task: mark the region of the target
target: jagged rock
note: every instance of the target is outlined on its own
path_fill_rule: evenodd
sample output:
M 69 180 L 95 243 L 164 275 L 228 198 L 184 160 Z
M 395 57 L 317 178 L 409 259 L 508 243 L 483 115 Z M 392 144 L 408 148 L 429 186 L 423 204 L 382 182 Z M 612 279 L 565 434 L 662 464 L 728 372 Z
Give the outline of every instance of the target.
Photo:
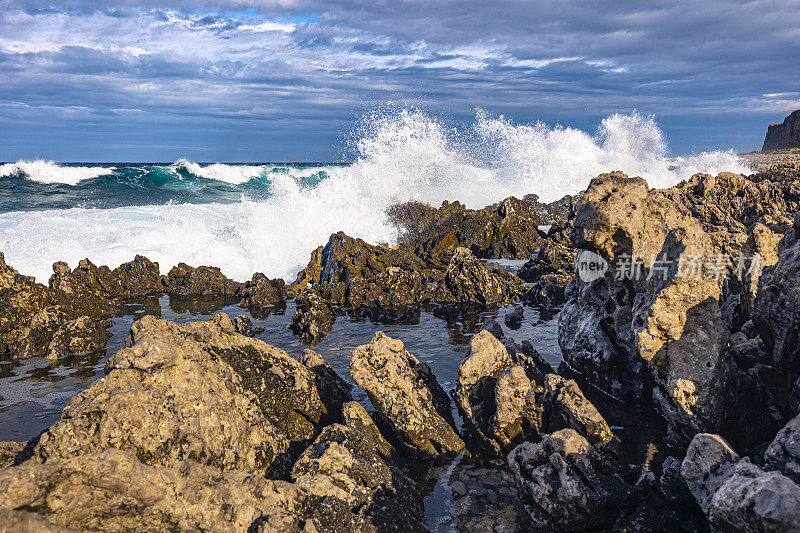
M 798 415 L 783 427 L 777 434 L 768 447 L 764 455 L 767 462 L 770 466 L 779 470 L 796 483 L 800 483 L 800 415 Z
M 187 458 L 226 470 L 243 470 L 253 472 L 280 471 L 286 467 L 294 450 L 315 436 L 321 420 L 328 410 L 317 392 L 315 374 L 279 349 L 237 333 L 227 315 L 221 314 L 207 322 L 177 324 L 147 316 L 133 324 L 128 348 L 120 350 L 107 363 L 108 375 L 96 384 L 75 396 L 65 409 L 60 420 L 43 433 L 35 450 L 38 460 L 45 461 L 98 451 L 111 447 L 134 451 L 147 465 L 172 466 Z
M 698 434 L 693 438 L 681 467 L 681 473 L 691 491 L 713 526 L 721 531 L 796 531 L 800 522 L 800 487 L 778 472 L 765 472 L 745 459 L 741 459 L 720 436 L 711 434 Z
M 569 239 L 570 224 L 563 228 L 545 241 L 543 245 L 533 252 L 532 256 L 520 269 L 517 274 L 522 280 L 534 284 L 524 292 L 522 298 L 536 305 L 548 308 L 554 308 L 563 304 L 566 300 L 565 287 L 573 278 L 575 250 Z
M 23 442 L 0 442 L 0 469 L 12 465 L 20 454 L 26 447 L 27 443 Z
M 599 450 L 617 440 L 608 424 L 596 408 L 584 395 L 575 381 L 566 379 L 554 374 L 548 374 L 544 380 L 544 408 L 547 420 L 547 432 L 565 426 L 575 430 L 588 440 Z
M 172 268 L 163 281 L 165 290 L 169 294 L 182 297 L 188 297 L 192 296 L 207 297 L 235 298 L 241 295 L 244 284 L 232 280 L 223 275 L 218 267 L 201 266 L 196 268 L 180 262 L 177 266 Z
M 242 472 L 226 472 L 188 460 L 177 463 L 172 467 L 156 467 L 143 464 L 133 452 L 110 448 L 105 450 L 39 464 L 31 461 L 0 471 L 0 509 L 37 513 L 32 517 L 24 517 L 25 523 L 36 523 L 37 518 L 58 526 L 84 531 L 160 531 L 246 531 L 256 522 L 269 524 L 271 530 L 299 531 L 303 496 L 292 484 L 282 481 L 272 481 Z
M 775 420 L 769 413 L 771 406 L 756 392 L 762 388 L 760 377 L 745 373 L 727 353 L 731 328 L 743 327 L 746 316 L 739 316 L 743 280 L 738 265 L 725 263 L 726 253 L 735 261 L 748 239 L 747 229 L 759 222 L 775 231 L 783 226 L 787 214 L 798 209 L 796 185 L 786 181 L 759 180 L 722 172 L 719 176 L 699 175 L 670 189 L 650 190 L 644 180 L 612 172 L 593 179 L 574 215 L 572 238 L 577 248 L 598 254 L 611 265 L 602 277 L 593 281 L 573 280 L 566 290 L 569 298 L 560 315 L 559 340 L 566 362 L 600 388 L 621 399 L 643 402 L 652 398 L 681 439 L 711 428 L 732 437 L 741 432 L 741 418 L 750 420 L 752 430 L 741 434 L 742 442 L 751 447 L 760 434 L 774 431 Z
M 673 456 L 669 456 L 664 461 L 662 465 L 662 471 L 658 486 L 661 493 L 669 502 L 679 502 L 694 499 L 687 485 L 680 472 L 682 462 Z
M 492 319 L 488 319 L 481 325 L 481 330 L 486 330 L 490 333 L 497 339 L 502 341 L 505 336 L 503 332 L 502 327 L 496 320 Z
M 523 526 L 538 531 L 571 531 L 602 530 L 611 526 L 621 514 L 621 510 L 632 505 L 630 499 L 631 489 L 615 471 L 615 465 L 598 453 L 587 440 L 570 428 L 545 436 L 539 443 L 523 442 L 508 455 L 508 462 L 520 493 L 524 521 Z
M 295 281 L 287 286 L 287 296 L 292 297 L 296 296 L 307 289 L 316 284 L 320 283 L 322 267 L 321 263 L 322 259 L 323 246 L 319 246 L 312 252 L 310 260 L 306 268 L 300 271 Z
M 451 304 L 492 306 L 515 300 L 521 283 L 518 278 L 499 269 L 489 269 L 481 262 L 466 248 L 457 248 L 451 258 L 443 279 L 431 290 L 430 299 L 434 301 Z
M 753 309 L 753 303 L 756 296 L 759 281 L 764 268 L 774 265 L 778 260 L 778 250 L 780 241 L 784 235 L 771 229 L 759 222 L 754 225 L 742 250 L 742 256 L 750 259 L 747 266 L 753 268 L 748 268 L 745 272 L 742 279 L 743 289 L 741 295 L 741 304 L 745 321 L 750 320 Z M 755 255 L 759 257 L 754 262 Z
M 92 316 L 100 316 L 109 314 L 120 305 L 120 298 L 147 295 L 161 291 L 159 265 L 140 255 L 136 255 L 133 261 L 127 262 L 112 270 L 106 266 L 96 266 L 88 259 L 82 259 L 73 271 L 64 261 L 53 264 L 54 273 L 49 280 L 50 288 L 71 296 L 70 301 L 84 310 L 85 314 Z
M 762 149 L 763 151 L 781 149 L 800 148 L 800 108 L 789 114 L 782 123 L 769 125 Z
M 342 408 L 344 404 L 352 401 L 351 385 L 338 375 L 330 365 L 317 353 L 308 349 L 304 349 L 299 361 L 314 373 L 316 382 L 316 387 L 320 397 L 326 405 L 327 413 L 325 421 L 328 423 L 341 420 Z
M 404 245 L 412 248 L 417 255 L 431 261 L 446 262 L 448 257 L 459 247 L 467 248 L 480 258 L 500 258 L 523 259 L 541 244 L 541 236 L 536 228 L 540 223 L 540 213 L 547 209 L 536 201 L 520 200 L 514 197 L 510 197 L 497 204 L 478 210 L 467 209 L 458 202 L 446 202 L 438 209 L 419 203 L 408 203 L 393 207 L 389 213 L 393 220 L 405 229 Z
M 236 332 L 249 337 L 253 337 L 258 334 L 264 331 L 263 327 L 254 328 L 252 321 L 247 315 L 237 315 L 232 321 L 232 323 Z
M 487 330 L 483 330 L 472 337 L 467 353 L 459 366 L 458 383 L 453 395 L 462 417 L 475 440 L 497 454 L 523 438 L 538 438 L 542 422 L 542 409 L 536 397 L 537 388 L 536 379 L 541 383 L 542 379 L 526 360 L 522 352 L 511 351 Z
M 491 421 L 491 434 L 494 441 L 499 444 L 499 448 L 507 451 L 512 449 L 524 439 L 538 436 L 541 431 L 542 410 L 541 403 L 536 400 L 536 384 L 530 380 L 521 366 L 515 365 L 502 373 L 497 381 L 494 392 L 495 404 L 495 411 Z
M 398 469 L 385 461 L 378 451 L 375 443 L 361 432 L 338 424 L 326 427 L 317 439 L 299 458 L 292 469 L 291 478 L 295 486 L 320 503 L 312 509 L 305 521 L 313 523 L 319 531 L 416 531 L 426 531 L 421 506 L 413 497 L 414 489 L 413 483 Z
M 288 297 L 286 286 L 284 281 L 279 278 L 271 280 L 261 273 L 255 273 L 250 281 L 246 281 L 240 292 L 242 297 L 242 301 L 239 307 L 251 309 L 258 309 L 275 304 Z
M 15 359 L 45 355 L 55 333 L 71 316 L 70 310 L 64 307 L 66 301 L 63 294 L 49 289 L 45 286 L 35 282 L 34 278 L 22 275 L 5 263 L 4 255 L 0 251 L 0 357 Z
M 423 456 L 434 456 L 463 450 L 464 444 L 454 428 L 449 399 L 428 367 L 407 351 L 402 341 L 390 338 L 378 331 L 369 344 L 360 346 L 354 350 L 350 364 L 351 375 L 356 384 L 364 390 L 382 418 L 395 434 L 398 440 L 412 453 Z
M 64 356 L 82 354 L 105 350 L 106 344 L 112 335 L 105 329 L 113 323 L 106 321 L 97 322 L 87 316 L 83 316 L 63 324 L 55 332 L 48 346 L 46 357 L 50 359 L 57 359 Z
M 753 323 L 776 364 L 795 375 L 800 373 L 800 339 L 797 326 L 800 318 L 800 238 L 800 213 L 794 220 L 793 231 L 787 235 L 781 243 L 782 250 L 776 263 L 763 269 L 753 310 Z
M 371 307 L 382 309 L 402 309 L 419 302 L 423 287 L 423 280 L 420 272 L 404 270 L 399 267 L 390 266 L 369 280 L 361 278 L 356 278 L 350 281 L 347 288 L 346 303 L 350 308 Z
M 420 271 L 427 268 L 427 264 L 415 255 L 400 250 L 371 245 L 360 239 L 354 239 L 341 232 L 332 235 L 323 249 L 312 254 L 311 262 L 298 276 L 298 280 L 302 279 L 307 283 L 314 284 L 328 284 L 340 282 L 347 284 L 355 279 L 360 278 L 367 280 L 376 276 L 390 267 L 395 267 L 408 271 Z
M 289 327 L 295 334 L 299 335 L 302 342 L 314 346 L 330 331 L 333 326 L 336 316 L 334 309 L 328 301 L 322 299 L 314 289 L 308 289 L 296 297 L 297 308 Z
M 372 418 L 363 406 L 357 402 L 352 401 L 342 405 L 342 417 L 344 425 L 359 432 L 370 442 L 374 444 L 378 452 L 386 459 L 393 457 L 396 453 L 393 446 L 384 438 L 379 429 Z

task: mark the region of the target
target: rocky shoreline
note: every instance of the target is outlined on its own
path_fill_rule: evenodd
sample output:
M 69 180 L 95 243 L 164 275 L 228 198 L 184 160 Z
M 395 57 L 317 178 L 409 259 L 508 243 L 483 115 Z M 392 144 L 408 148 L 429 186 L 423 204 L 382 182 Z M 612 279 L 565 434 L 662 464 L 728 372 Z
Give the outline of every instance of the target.
M 291 284 L 256 273 L 245 284 L 229 279 L 217 267 L 178 265 L 162 276 L 158 264 L 140 256 L 114 269 L 83 261 L 74 269 L 57 262 L 47 286 L 12 269 L 0 252 L 0 358 L 8 362 L 37 357 L 57 359 L 104 351 L 113 321 L 127 303 L 166 295 L 179 306 L 214 301 L 247 309 L 252 317 L 269 315 L 293 298 L 297 308 L 286 326 L 310 349 L 323 340 L 343 315 L 380 324 L 418 324 L 422 311 L 456 324 L 483 309 L 524 302 L 546 316 L 558 315 L 562 364 L 554 369 L 526 339 L 511 337 L 526 317 L 523 306 L 505 315 L 504 326 L 492 320 L 472 331 L 452 389 L 440 381 L 422 354 L 380 330 L 351 350 L 347 380 L 313 349 L 292 355 L 256 337 L 261 333 L 246 314 L 183 324 L 146 315 L 133 323 L 124 346 L 107 360 L 104 378 L 74 396 L 57 422 L 28 442 L 0 442 L 0 531 L 140 530 L 215 531 L 429 531 L 423 504 L 431 478 L 447 477 L 461 531 L 734 531 L 800 531 L 800 353 L 797 342 L 800 329 L 800 172 L 784 165 L 753 175 L 698 175 L 670 189 L 650 190 L 645 180 L 615 172 L 595 177 L 583 194 L 543 205 L 535 197 L 511 198 L 479 211 L 454 202 L 437 208 L 413 203 L 395 207 L 389 215 L 405 232 L 397 247 L 376 246 L 338 232 L 311 254 L 308 265 Z M 514 275 L 486 260 L 527 260 Z M 475 466 L 453 472 L 454 458 Z

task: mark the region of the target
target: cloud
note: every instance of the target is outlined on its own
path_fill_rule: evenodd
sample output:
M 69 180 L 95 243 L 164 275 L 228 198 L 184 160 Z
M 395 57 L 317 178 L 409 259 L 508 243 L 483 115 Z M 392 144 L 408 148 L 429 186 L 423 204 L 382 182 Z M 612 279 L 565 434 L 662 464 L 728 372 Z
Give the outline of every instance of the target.
M 210 2 L 166 1 L 123 2 L 79 1 L 63 5 L 27 0 L 0 0 L 0 128 L 0 140 L 13 151 L 0 150 L 0 159 L 49 155 L 50 146 L 9 137 L 27 123 L 30 133 L 49 128 L 47 136 L 60 135 L 67 152 L 76 132 L 100 131 L 95 143 L 74 144 L 75 159 L 95 157 L 148 158 L 148 152 L 103 150 L 109 131 L 119 138 L 115 146 L 149 145 L 125 142 L 119 128 L 134 136 L 176 134 L 169 146 L 202 146 L 219 158 L 233 147 L 227 132 L 236 131 L 237 142 L 249 132 L 253 144 L 235 147 L 261 157 L 328 158 L 335 155 L 335 138 L 366 108 L 389 100 L 415 103 L 460 120 L 472 115 L 476 106 L 525 121 L 543 120 L 586 127 L 612 112 L 636 110 L 658 116 L 677 151 L 709 147 L 722 116 L 738 115 L 736 149 L 759 145 L 763 127 L 798 104 L 796 76 L 800 54 L 800 1 L 706 2 L 630 2 L 524 1 L 486 2 L 453 0 L 386 2 L 290 0 L 247 2 L 233 0 Z M 256 145 L 265 135 L 274 140 L 268 147 Z M 181 133 L 178 124 L 193 124 Z

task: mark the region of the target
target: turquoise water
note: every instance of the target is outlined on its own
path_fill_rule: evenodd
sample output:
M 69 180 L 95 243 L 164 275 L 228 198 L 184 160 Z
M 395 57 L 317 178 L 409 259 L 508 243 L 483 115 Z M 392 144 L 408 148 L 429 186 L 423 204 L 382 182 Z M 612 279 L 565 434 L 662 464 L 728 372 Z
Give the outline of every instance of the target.
M 328 177 L 328 170 L 335 165 L 307 163 L 275 164 L 271 163 L 226 165 L 179 162 L 173 164 L 155 163 L 151 164 L 107 163 L 96 164 L 78 163 L 55 165 L 41 164 L 37 167 L 26 167 L 24 163 L 7 163 L 1 166 L 0 177 L 0 212 L 47 210 L 79 208 L 90 209 L 106 209 L 122 207 L 190 203 L 197 204 L 237 202 L 245 198 L 256 201 L 268 198 L 272 193 L 272 186 L 276 177 L 290 176 L 302 187 L 313 187 Z

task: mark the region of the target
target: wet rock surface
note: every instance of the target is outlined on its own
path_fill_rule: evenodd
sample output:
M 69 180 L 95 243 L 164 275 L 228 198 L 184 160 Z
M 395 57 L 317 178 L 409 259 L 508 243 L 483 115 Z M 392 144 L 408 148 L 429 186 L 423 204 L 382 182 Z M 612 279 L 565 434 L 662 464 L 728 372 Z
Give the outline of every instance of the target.
M 699 434 L 694 437 L 681 466 L 681 473 L 698 502 L 713 526 L 721 530 L 760 531 L 795 531 L 800 523 L 800 487 L 778 472 L 766 472 L 746 459 L 741 459 L 720 436 L 711 434 Z
M 460 247 L 466 248 L 479 258 L 501 258 L 524 259 L 540 245 L 541 237 L 538 231 L 538 225 L 550 223 L 552 219 L 560 216 L 563 208 L 554 204 L 544 205 L 533 199 L 527 200 L 510 197 L 497 204 L 478 210 L 468 209 L 458 202 L 445 203 L 438 209 L 426 205 L 413 203 L 400 205 L 390 210 L 390 217 L 406 230 L 404 239 L 417 255 L 427 260 L 440 261 Z
M 350 365 L 352 378 L 367 394 L 381 417 L 391 429 L 399 442 L 413 454 L 430 457 L 462 451 L 465 444 L 455 430 L 448 397 L 427 366 L 407 351 L 400 340 L 390 338 L 379 331 L 368 345 L 359 346 L 353 353 Z
M 726 174 L 697 176 L 671 189 L 650 190 L 644 180 L 613 172 L 594 179 L 576 210 L 572 239 L 577 248 L 597 254 L 610 265 L 605 275 L 593 281 L 574 280 L 567 288 L 568 300 L 561 315 L 560 341 L 567 363 L 612 396 L 647 403 L 652 401 L 670 422 L 673 431 L 686 443 L 696 431 L 720 431 L 744 446 L 755 446 L 779 428 L 788 412 L 783 399 L 789 373 L 776 364 L 742 369 L 729 351 L 732 341 L 741 347 L 742 337 L 731 337 L 749 321 L 749 304 L 759 271 L 750 257 L 741 257 L 742 250 L 768 251 L 775 239 L 765 232 L 787 232 L 789 219 L 799 209 L 795 182 Z M 738 359 L 752 359 L 753 349 L 742 347 Z M 755 298 L 752 313 L 755 323 L 759 314 L 759 297 Z M 746 418 L 752 422 L 749 430 L 743 432 L 739 420 Z M 759 402 L 745 401 L 746 396 L 767 398 Z M 764 274 L 781 267 L 777 264 L 763 269 Z M 686 260 L 696 257 L 692 272 Z
M 458 383 L 453 395 L 462 418 L 476 442 L 495 453 L 506 451 L 522 440 L 538 438 L 542 423 L 542 407 L 540 402 L 542 377 L 531 368 L 526 373 L 524 355 L 510 350 L 487 330 L 482 330 L 471 339 L 469 349 L 459 367 Z
M 112 314 L 139 297 L 141 313 L 210 313 L 224 304 L 234 318 L 221 314 L 208 321 L 180 324 L 148 316 L 133 323 L 126 346 L 107 360 L 106 377 L 73 397 L 56 423 L 32 441 L 0 443 L 0 526 L 44 530 L 427 531 L 705 531 L 792 531 L 800 521 L 798 418 L 800 403 L 796 261 L 800 191 L 793 173 L 777 170 L 759 175 L 699 175 L 670 189 L 650 190 L 644 180 L 613 172 L 596 178 L 583 196 L 549 206 L 512 198 L 480 211 L 449 203 L 437 209 L 410 203 L 392 212 L 408 230 L 397 247 L 374 246 L 339 232 L 313 253 L 310 264 L 290 286 L 257 273 L 244 284 L 229 279 L 217 268 L 180 265 L 162 277 L 157 265 L 140 256 L 114 270 L 83 261 L 74 269 L 57 262 L 48 288 L 0 262 L 0 348 L 5 357 L 51 356 L 65 361 L 105 349 Z M 461 364 L 448 375 L 409 328 L 423 320 L 443 321 Z M 566 360 L 556 372 L 521 334 L 549 318 L 562 306 L 558 339 Z M 697 279 L 658 263 L 688 255 L 703 255 Z M 356 343 L 337 338 L 337 321 L 375 325 Z M 480 261 L 489 257 L 530 259 L 515 276 Z M 591 280 L 578 275 L 581 258 L 605 260 L 609 268 Z M 264 336 L 261 318 L 285 310 L 288 316 Z M 252 337 L 282 336 L 284 351 Z M 522 299 L 526 307 L 505 307 L 502 315 L 483 312 Z M 728 255 L 735 261 L 717 268 L 707 257 Z M 340 376 L 351 350 L 349 370 L 356 387 Z M 300 352 L 286 322 L 304 344 L 318 347 Z M 391 327 L 362 345 L 380 324 Z M 393 331 L 414 346 L 412 356 Z M 448 509 L 431 510 L 441 500 Z
M 318 354 L 307 350 L 299 362 L 278 349 L 238 333 L 230 318 L 222 313 L 207 322 L 177 324 L 147 316 L 133 325 L 127 345 L 107 362 L 107 377 L 78 395 L 69 403 L 60 420 L 33 442 L 33 458 L 24 460 L 25 443 L 3 443 L 0 472 L 0 510 L 16 523 L 85 530 L 266 531 L 301 531 L 312 527 L 320 531 L 381 531 L 405 529 L 426 531 L 416 486 L 392 461 L 393 450 L 361 405 L 354 407 L 349 387 Z M 284 477 L 289 481 L 269 480 L 264 476 Z

